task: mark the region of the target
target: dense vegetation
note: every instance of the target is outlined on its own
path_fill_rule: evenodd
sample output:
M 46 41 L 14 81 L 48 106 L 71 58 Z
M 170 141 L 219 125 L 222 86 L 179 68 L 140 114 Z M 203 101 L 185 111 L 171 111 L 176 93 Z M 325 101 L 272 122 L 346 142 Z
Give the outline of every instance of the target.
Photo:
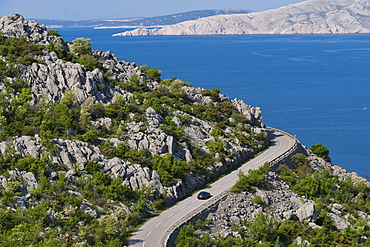
M 171 186 L 175 179 L 184 179 L 190 171 L 196 176 L 209 174 L 207 167 L 217 161 L 221 161 L 230 156 L 223 139 L 229 137 L 238 140 L 243 147 L 254 148 L 259 145 L 263 146 L 266 138 L 266 133 L 254 134 L 246 123 L 246 117 L 238 111 L 234 105 L 229 102 L 221 102 L 219 95 L 220 89 L 203 90 L 202 95 L 213 100 L 208 104 L 193 104 L 183 89 L 191 85 L 175 78 L 162 80 L 160 71 L 156 68 L 151 69 L 144 65 L 139 67 L 148 79 L 158 81 L 161 86 L 155 90 L 150 90 L 147 85 L 147 81 L 142 82 L 136 73 L 127 81 L 114 81 L 111 71 L 102 68 L 102 62 L 94 54 L 91 48 L 91 40 L 79 38 L 68 44 L 61 39 L 44 46 L 27 41 L 25 37 L 9 38 L 0 33 L 0 80 L 4 86 L 0 94 L 0 139 L 7 143 L 6 152 L 0 155 L 0 174 L 9 180 L 5 189 L 0 189 L 0 246 L 123 246 L 126 242 L 130 232 L 141 223 L 143 219 L 163 209 L 167 204 L 164 195 L 154 194 L 153 188 L 149 185 L 135 190 L 122 183 L 123 177 L 113 178 L 103 170 L 99 162 L 89 162 L 81 172 L 76 162 L 73 176 L 68 175 L 66 165 L 55 165 L 49 156 L 58 152 L 59 147 L 52 141 L 56 138 L 84 141 L 98 148 L 107 159 L 115 157 L 156 170 L 164 186 Z M 54 103 L 43 100 L 35 104 L 28 82 L 21 78 L 21 69 L 34 63 L 44 63 L 41 59 L 44 49 L 54 52 L 66 62 L 80 63 L 88 70 L 98 69 L 103 73 L 107 83 L 133 94 L 128 103 L 123 97 L 117 97 L 113 103 L 105 104 L 88 99 L 82 104 L 77 103 L 73 92 L 65 92 L 62 99 Z M 124 142 L 113 144 L 110 139 L 119 137 L 125 132 L 130 121 L 143 122 L 142 132 L 146 132 L 146 120 L 143 112 L 150 107 L 158 112 L 166 122 L 159 127 L 163 132 L 174 137 L 179 144 L 184 143 L 190 147 L 193 160 L 188 162 L 174 158 L 171 154 L 160 155 L 150 155 L 147 150 L 133 150 Z M 210 153 L 201 153 L 185 134 L 184 127 L 191 123 L 193 117 L 214 123 L 215 127 L 211 134 L 216 141 L 207 143 Z M 12 139 L 19 136 L 40 137 L 43 151 L 34 156 L 23 156 L 12 147 Z M 39 185 L 29 194 L 28 204 L 23 208 L 17 208 L 24 184 L 14 179 L 14 170 L 23 174 L 30 172 L 34 174 Z M 102 118 L 109 118 L 112 122 L 110 127 L 97 127 L 92 123 Z M 48 34 L 57 37 L 61 35 L 55 30 L 49 30 Z M 226 127 L 233 127 L 234 133 L 225 133 Z M 171 119 L 176 116 L 181 121 L 181 125 L 177 124 Z M 176 115 L 179 110 L 184 114 Z M 99 212 L 99 217 L 93 212 Z

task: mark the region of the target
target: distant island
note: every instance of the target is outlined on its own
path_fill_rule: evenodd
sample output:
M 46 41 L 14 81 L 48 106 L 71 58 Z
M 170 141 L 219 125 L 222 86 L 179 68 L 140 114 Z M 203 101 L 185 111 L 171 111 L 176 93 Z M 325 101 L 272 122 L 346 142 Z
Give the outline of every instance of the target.
M 246 14 L 252 12 L 249 10 L 233 9 L 229 9 L 217 10 L 213 9 L 211 10 L 198 10 L 161 16 L 142 18 L 143 17 L 133 18 L 109 19 L 99 19 L 87 20 L 75 21 L 67 20 L 45 19 L 35 19 L 35 21 L 39 23 L 44 25 L 49 28 L 64 28 L 83 27 L 106 28 L 127 28 L 144 27 L 161 27 L 165 25 L 173 25 L 182 22 L 192 20 L 196 20 L 200 18 L 218 15 L 239 14 Z
M 310 0 L 301 3 L 293 4 L 276 9 L 260 12 L 255 12 L 244 14 L 239 14 L 219 15 L 201 18 L 197 20 L 187 21 L 172 25 L 165 26 L 161 28 L 139 28 L 134 30 L 116 34 L 113 36 L 135 36 L 158 35 L 232 35 L 255 34 L 335 34 L 358 33 L 370 33 L 370 0 Z

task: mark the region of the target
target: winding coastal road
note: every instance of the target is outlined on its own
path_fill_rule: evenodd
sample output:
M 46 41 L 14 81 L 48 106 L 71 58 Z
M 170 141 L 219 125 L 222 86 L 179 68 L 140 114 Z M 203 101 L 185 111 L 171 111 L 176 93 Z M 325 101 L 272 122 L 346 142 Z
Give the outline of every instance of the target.
M 150 219 L 135 232 L 130 239 L 129 246 L 138 247 L 158 247 L 162 245 L 162 239 L 166 234 L 167 231 L 172 228 L 179 221 L 185 217 L 192 214 L 196 210 L 209 204 L 209 201 L 227 191 L 234 185 L 238 178 L 238 173 L 241 169 L 246 175 L 249 169 L 255 169 L 267 162 L 269 162 L 280 156 L 289 150 L 297 142 L 291 136 L 274 130 L 268 129 L 267 131 L 271 144 L 270 148 L 255 158 L 244 164 L 238 169 L 223 177 L 203 189 L 203 190 L 211 193 L 212 197 L 208 200 L 197 200 L 197 193 L 183 200 L 155 217 Z

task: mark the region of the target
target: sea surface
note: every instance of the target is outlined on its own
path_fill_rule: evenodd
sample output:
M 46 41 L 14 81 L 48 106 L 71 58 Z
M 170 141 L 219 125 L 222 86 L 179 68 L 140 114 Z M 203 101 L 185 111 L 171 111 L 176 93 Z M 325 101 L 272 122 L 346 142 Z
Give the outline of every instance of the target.
M 265 125 L 284 130 L 296 136 L 304 146 L 309 147 L 313 144 L 321 143 L 330 149 L 331 162 L 367 178 L 370 166 L 370 35 L 246 35 L 224 36 L 156 36 L 134 37 L 111 37 L 113 33 L 125 31 L 120 29 L 65 28 L 58 30 L 67 42 L 79 37 L 92 38 L 93 49 L 113 52 L 121 60 L 141 65 L 146 64 L 151 68 L 156 67 L 162 71 L 162 79 L 176 77 L 190 83 L 195 87 L 218 88 L 227 96 L 244 100 L 247 104 L 257 107 L 261 107 Z

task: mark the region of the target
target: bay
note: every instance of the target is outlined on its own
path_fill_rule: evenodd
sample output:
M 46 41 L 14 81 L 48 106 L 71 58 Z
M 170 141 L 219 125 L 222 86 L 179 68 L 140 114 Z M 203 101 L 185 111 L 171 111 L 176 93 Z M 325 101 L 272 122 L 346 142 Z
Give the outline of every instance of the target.
M 134 37 L 111 37 L 113 33 L 121 32 L 125 29 L 64 28 L 58 30 L 67 42 L 79 37 L 92 38 L 93 49 L 113 52 L 121 61 L 134 62 L 138 65 L 147 64 L 150 68 L 157 67 L 162 71 L 162 78 L 171 78 L 176 77 L 190 83 L 195 87 L 218 88 L 227 96 L 244 100 L 249 105 L 261 107 L 266 125 L 278 128 L 297 136 L 301 143 L 309 147 L 313 144 L 321 143 L 329 148 L 332 163 L 356 172 L 362 176 L 368 176 L 370 163 L 370 34 L 354 35 L 251 35 L 219 36 L 156 36 Z

